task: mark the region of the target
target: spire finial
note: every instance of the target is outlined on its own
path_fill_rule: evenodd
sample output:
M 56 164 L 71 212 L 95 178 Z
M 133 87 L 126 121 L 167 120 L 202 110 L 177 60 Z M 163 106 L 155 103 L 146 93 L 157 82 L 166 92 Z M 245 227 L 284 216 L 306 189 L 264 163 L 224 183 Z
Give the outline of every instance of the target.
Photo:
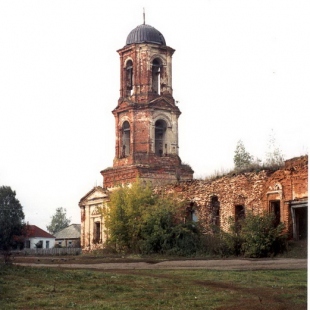
M 143 23 L 145 26 L 145 9 L 143 7 Z

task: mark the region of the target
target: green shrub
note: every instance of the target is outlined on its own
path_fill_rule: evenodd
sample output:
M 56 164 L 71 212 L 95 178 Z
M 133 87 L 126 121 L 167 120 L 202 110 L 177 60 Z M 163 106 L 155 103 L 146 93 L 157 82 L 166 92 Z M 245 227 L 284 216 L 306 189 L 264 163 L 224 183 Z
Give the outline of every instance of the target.
M 227 232 L 222 231 L 217 228 L 213 229 L 213 233 L 204 236 L 204 245 L 208 254 L 218 255 L 223 257 L 232 256 L 240 256 L 257 258 L 262 257 L 268 257 L 276 255 L 285 251 L 287 242 L 287 236 L 284 232 L 284 224 L 281 223 L 275 227 L 275 217 L 271 214 L 255 215 L 249 212 L 244 220 L 236 222 L 231 217 L 229 231 Z
M 285 225 L 282 223 L 276 226 L 274 225 L 275 221 L 275 218 L 273 214 L 254 215 L 252 213 L 248 213 L 246 218 L 243 222 L 241 226 L 241 230 L 242 244 L 241 248 L 242 252 L 245 257 L 264 257 L 273 256 L 282 252 L 286 249 L 287 236 L 284 232 Z
M 196 252 L 200 246 L 200 231 L 197 224 L 192 222 L 184 223 L 185 214 L 183 214 L 185 209 L 183 205 L 179 203 L 175 199 L 154 194 L 152 190 L 149 186 L 136 182 L 130 187 L 121 187 L 112 193 L 110 202 L 108 208 L 103 213 L 109 236 L 107 246 L 115 248 L 119 252 L 127 253 L 154 254 L 190 255 Z

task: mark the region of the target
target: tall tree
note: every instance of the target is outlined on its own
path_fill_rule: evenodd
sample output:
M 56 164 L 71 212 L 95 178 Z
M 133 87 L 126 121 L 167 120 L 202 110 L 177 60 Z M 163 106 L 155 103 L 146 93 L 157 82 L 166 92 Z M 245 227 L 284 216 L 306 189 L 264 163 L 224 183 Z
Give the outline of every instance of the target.
M 235 169 L 240 170 L 248 168 L 253 162 L 253 157 L 250 153 L 246 151 L 243 143 L 240 139 L 237 143 L 236 149 L 235 150 L 234 161 Z
M 19 240 L 19 236 L 23 235 L 24 220 L 24 216 L 23 209 L 18 199 L 16 199 L 16 193 L 8 186 L 1 186 L 0 189 L 0 250 L 7 252 L 11 250 L 13 246 L 17 245 Z
M 61 207 L 56 209 L 56 213 L 51 217 L 51 221 L 50 225 L 47 225 L 46 227 L 48 231 L 52 234 L 54 234 L 59 231 L 69 226 L 71 221 L 71 219 L 67 218 L 66 211 L 66 209 Z

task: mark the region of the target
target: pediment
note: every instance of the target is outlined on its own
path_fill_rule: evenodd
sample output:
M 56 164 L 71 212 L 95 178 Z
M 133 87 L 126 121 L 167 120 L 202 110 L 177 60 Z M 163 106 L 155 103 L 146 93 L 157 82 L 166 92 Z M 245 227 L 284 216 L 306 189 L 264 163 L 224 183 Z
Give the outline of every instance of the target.
M 161 96 L 153 100 L 149 103 L 149 106 L 153 107 L 164 108 L 175 109 L 179 110 L 177 106 L 174 104 L 174 100 L 172 99 L 170 100 L 165 97 Z
M 123 98 L 119 100 L 118 105 L 115 109 L 116 110 L 122 109 L 133 106 L 134 104 L 134 102 L 130 100 L 126 97 L 127 98 Z
M 102 191 L 96 191 L 94 192 L 86 198 L 88 199 L 86 200 L 93 200 L 107 197 L 107 195 L 106 194 L 101 192 Z
M 98 186 L 96 187 L 95 187 L 90 191 L 80 200 L 80 204 L 86 203 L 87 202 L 96 200 L 101 199 L 107 199 L 108 197 L 108 193 L 102 187 Z

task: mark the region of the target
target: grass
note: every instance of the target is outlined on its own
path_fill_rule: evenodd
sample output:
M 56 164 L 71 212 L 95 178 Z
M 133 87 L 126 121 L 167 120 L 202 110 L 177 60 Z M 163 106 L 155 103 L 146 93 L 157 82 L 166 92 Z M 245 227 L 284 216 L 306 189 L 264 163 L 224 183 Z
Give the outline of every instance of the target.
M 0 309 L 8 310 L 13 309 L 123 309 L 237 309 L 307 309 L 307 270 L 232 271 L 196 270 L 119 270 L 115 271 L 73 270 L 68 270 L 53 268 L 41 268 L 0 265 Z

